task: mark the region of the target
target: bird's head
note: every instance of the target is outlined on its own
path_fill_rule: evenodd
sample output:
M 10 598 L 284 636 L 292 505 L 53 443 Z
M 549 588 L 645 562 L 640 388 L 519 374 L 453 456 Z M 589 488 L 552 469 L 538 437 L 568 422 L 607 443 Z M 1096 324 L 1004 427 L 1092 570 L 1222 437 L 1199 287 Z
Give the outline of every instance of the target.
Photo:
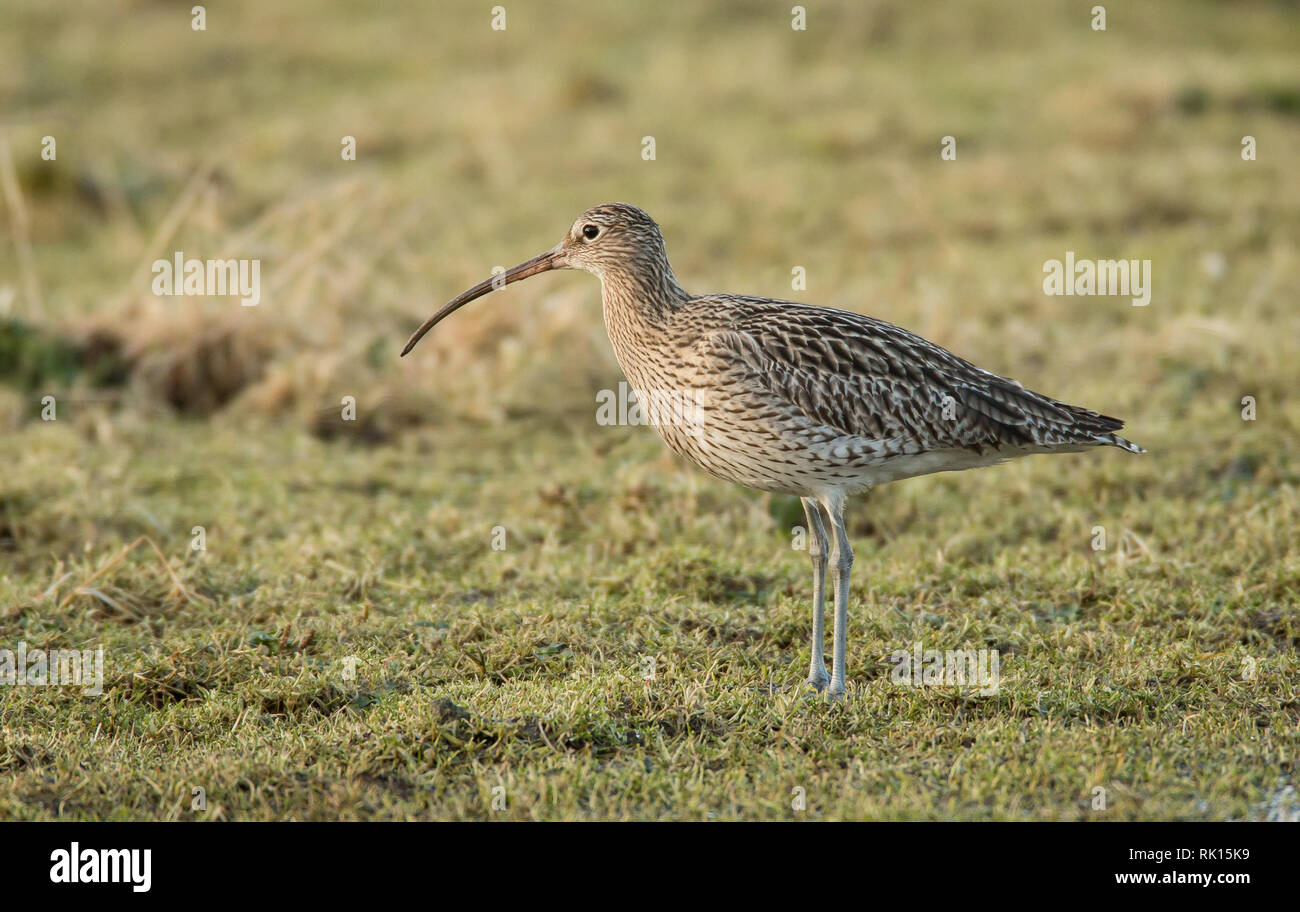
M 590 208 L 575 221 L 563 239 L 553 248 L 470 288 L 442 307 L 409 338 L 401 354 L 406 355 L 428 331 L 447 316 L 475 299 L 509 284 L 549 270 L 569 268 L 585 270 L 603 279 L 610 273 L 672 275 L 666 256 L 664 241 L 658 225 L 641 208 L 625 203 L 610 203 Z
M 659 227 L 647 213 L 635 206 L 624 203 L 610 203 L 591 208 L 576 220 L 558 247 L 567 267 L 583 269 L 602 278 L 608 270 L 647 268 L 666 258 L 664 240 Z

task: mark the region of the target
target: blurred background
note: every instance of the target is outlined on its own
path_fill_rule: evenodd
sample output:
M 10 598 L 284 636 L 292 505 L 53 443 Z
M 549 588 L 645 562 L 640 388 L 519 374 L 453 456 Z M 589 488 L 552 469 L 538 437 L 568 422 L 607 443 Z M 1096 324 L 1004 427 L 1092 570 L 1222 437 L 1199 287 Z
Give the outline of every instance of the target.
M 407 333 L 440 303 L 490 273 L 551 246 L 583 208 L 612 199 L 638 203 L 662 224 L 679 278 L 689 290 L 747 292 L 855 309 L 904 325 L 986 366 L 1125 416 L 1141 417 L 1147 439 L 1180 412 L 1193 424 L 1231 408 L 1239 388 L 1262 397 L 1294 389 L 1278 358 L 1297 336 L 1295 289 L 1300 91 L 1296 5 L 1277 2 L 1185 2 L 1111 6 L 1105 32 L 1081 3 L 810 4 L 806 31 L 794 31 L 786 4 L 510 4 L 502 32 L 482 3 L 210 3 L 205 31 L 192 31 L 189 5 L 168 2 L 49 4 L 14 0 L 0 14 L 0 91 L 6 156 L 0 421 L 12 432 L 37 413 L 30 393 L 48 387 L 119 409 L 292 418 L 323 433 L 385 438 L 407 427 L 466 417 L 491 422 L 526 413 L 588 421 L 596 390 L 618 382 L 590 277 L 550 276 L 459 314 L 404 363 L 394 357 Z M 264 295 L 254 310 L 231 298 L 153 297 L 148 264 L 180 250 L 188 256 L 261 258 Z M 1153 306 L 1134 311 L 1123 298 L 1045 297 L 1040 267 L 1072 249 L 1081 257 L 1153 260 Z M 353 428 L 329 418 L 344 394 L 364 405 Z M 1242 136 L 1256 137 L 1258 161 L 1241 160 Z M 807 292 L 791 291 L 793 266 L 807 268 Z M 957 161 L 940 160 L 941 137 L 956 138 Z M 342 137 L 356 137 L 356 162 L 340 158 Z M 45 135 L 57 140 L 57 160 L 40 158 Z M 644 136 L 655 137 L 655 160 L 642 159 Z
M 824 817 L 1087 818 L 1102 784 L 1118 818 L 1295 818 L 1297 588 L 1300 584 L 1297 351 L 1300 334 L 1300 8 L 1282 0 L 1102 2 L 809 2 L 797 31 L 789 2 L 503 2 L 504 31 L 490 2 L 210 2 L 199 32 L 188 0 L 6 0 L 0 7 L 0 644 L 106 646 L 105 700 L 19 688 L 0 693 L 0 817 L 189 817 L 192 783 L 207 783 L 214 818 L 484 817 L 488 784 L 508 784 L 510 817 L 787 817 L 795 784 Z M 865 688 L 834 716 L 792 697 L 807 667 L 808 558 L 790 547 L 800 504 L 715 482 L 671 456 L 648 428 L 597 425 L 597 396 L 622 380 L 603 330 L 597 280 L 579 272 L 541 276 L 464 308 L 399 361 L 407 335 L 460 290 L 554 245 L 584 208 L 614 199 L 638 204 L 661 223 L 677 277 L 688 291 L 749 293 L 851 309 L 891 321 L 1040 392 L 1125 419 L 1145 458 L 1109 451 L 912 480 L 873 494 L 850 514 L 856 552 L 849 676 Z M 913 645 L 1001 649 L 1005 688 L 986 702 L 939 690 L 886 687 L 889 653 Z M 1044 295 L 1043 264 L 1071 252 L 1081 259 L 1151 260 L 1151 300 Z M 153 260 L 260 259 L 261 300 L 152 294 Z

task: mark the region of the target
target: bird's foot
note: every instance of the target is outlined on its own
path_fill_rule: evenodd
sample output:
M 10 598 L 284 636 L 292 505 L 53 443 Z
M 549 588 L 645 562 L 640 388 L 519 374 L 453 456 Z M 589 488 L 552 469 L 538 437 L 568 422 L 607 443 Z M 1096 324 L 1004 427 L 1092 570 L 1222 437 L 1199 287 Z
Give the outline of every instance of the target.
M 846 687 L 844 681 L 831 680 L 826 695 L 827 701 L 837 703 L 844 701 L 846 693 Z
M 805 683 L 819 693 L 824 690 L 831 681 L 830 675 L 823 669 L 813 669 Z

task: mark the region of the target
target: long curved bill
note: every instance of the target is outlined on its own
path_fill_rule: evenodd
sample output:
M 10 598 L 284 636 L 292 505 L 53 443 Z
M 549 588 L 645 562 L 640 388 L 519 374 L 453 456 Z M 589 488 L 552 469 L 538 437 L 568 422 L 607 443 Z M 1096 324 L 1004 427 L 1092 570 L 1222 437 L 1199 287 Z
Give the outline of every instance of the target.
M 532 258 L 470 288 L 446 304 L 427 320 L 411 335 L 402 351 L 401 356 L 408 354 L 426 333 L 446 317 L 460 308 L 474 300 L 506 285 L 540 273 L 565 266 L 558 247 Z

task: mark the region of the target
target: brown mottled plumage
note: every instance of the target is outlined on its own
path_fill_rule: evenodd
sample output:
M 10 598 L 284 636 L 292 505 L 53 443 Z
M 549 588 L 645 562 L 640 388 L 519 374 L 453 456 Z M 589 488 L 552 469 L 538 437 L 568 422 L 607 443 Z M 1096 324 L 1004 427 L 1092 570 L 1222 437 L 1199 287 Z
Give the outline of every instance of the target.
M 983 466 L 1034 453 L 1076 452 L 1099 444 L 1146 452 L 1117 434 L 1122 421 L 1027 390 L 1016 381 L 990 373 L 897 326 L 856 313 L 771 299 L 724 294 L 692 296 L 680 287 L 671 270 L 659 226 L 636 206 L 617 202 L 587 210 L 555 248 L 469 290 L 447 304 L 414 333 L 402 352 L 404 356 L 430 328 L 454 310 L 500 286 L 554 268 L 582 268 L 601 278 L 605 322 L 618 362 L 670 447 L 715 476 L 761 490 L 801 496 L 809 523 L 814 574 L 814 643 L 809 682 L 819 690 L 829 682 L 832 696 L 844 693 L 848 582 L 852 553 L 843 522 L 844 498 L 879 484 L 922 474 Z M 836 607 L 833 672 L 828 678 L 822 660 L 824 583 L 828 555 L 834 559 Z M 818 507 L 830 521 L 835 540 L 832 549 Z

